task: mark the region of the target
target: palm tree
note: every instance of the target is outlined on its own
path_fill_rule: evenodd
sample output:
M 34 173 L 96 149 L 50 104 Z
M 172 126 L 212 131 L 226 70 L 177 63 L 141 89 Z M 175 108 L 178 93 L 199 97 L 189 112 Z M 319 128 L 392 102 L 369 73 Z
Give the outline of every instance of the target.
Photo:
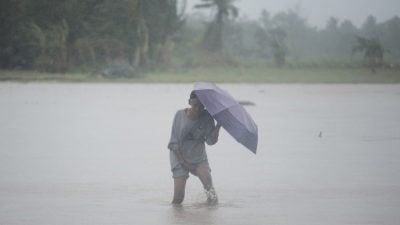
M 378 39 L 368 39 L 360 36 L 356 36 L 357 40 L 357 43 L 352 50 L 353 54 L 357 52 L 364 52 L 364 57 L 367 61 L 367 65 L 371 70 L 374 74 L 376 71 L 376 67 L 381 66 L 383 62 L 383 58 L 384 50 L 381 44 Z
M 208 50 L 215 52 L 220 52 L 223 47 L 223 41 L 222 32 L 225 21 L 227 19 L 231 16 L 235 19 L 238 15 L 238 11 L 239 11 L 237 7 L 233 5 L 234 0 L 201 0 L 203 3 L 195 5 L 195 8 L 206 8 L 216 10 L 215 19 L 212 21 L 207 29 L 204 39 L 204 47 Z

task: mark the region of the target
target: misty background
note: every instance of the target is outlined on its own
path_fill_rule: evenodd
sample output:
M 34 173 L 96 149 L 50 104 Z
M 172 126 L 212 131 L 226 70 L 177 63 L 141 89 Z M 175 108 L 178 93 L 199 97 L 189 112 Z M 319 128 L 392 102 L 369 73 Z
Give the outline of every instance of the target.
M 238 0 L 234 2 L 241 10 L 240 16 L 247 17 L 253 19 L 257 19 L 261 13 L 263 9 L 267 10 L 271 13 L 274 14 L 291 9 L 298 8 L 301 15 L 307 19 L 311 26 L 316 26 L 320 28 L 325 27 L 326 23 L 330 17 L 336 17 L 342 20 L 350 20 L 357 27 L 361 26 L 369 15 L 374 15 L 379 23 L 392 18 L 395 15 L 399 16 L 400 8 L 400 3 L 396 0 L 384 0 L 380 1 L 370 0 L 338 0 L 334 1 L 326 0 L 282 0 L 278 1 L 268 0 Z M 192 7 L 196 4 L 196 0 L 189 0 L 187 11 L 190 13 L 195 12 Z
M 371 68 L 374 73 L 375 68 L 398 68 L 400 59 L 400 30 L 399 3 L 395 1 L 285 1 L 183 0 L 132 0 L 120 1 L 100 0 L 58 0 L 54 1 L 40 0 L 2 0 L 0 4 L 0 68 L 30 70 L 49 72 L 99 72 L 108 76 L 133 76 L 140 71 L 159 69 L 166 70 L 172 68 L 189 70 L 194 68 L 216 66 L 232 67 L 258 65 L 285 67 Z

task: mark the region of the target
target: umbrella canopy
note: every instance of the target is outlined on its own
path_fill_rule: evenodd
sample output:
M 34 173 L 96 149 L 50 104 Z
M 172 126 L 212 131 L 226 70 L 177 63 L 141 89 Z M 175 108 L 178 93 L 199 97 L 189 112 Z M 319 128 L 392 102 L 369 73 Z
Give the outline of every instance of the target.
M 237 102 L 229 93 L 215 85 L 214 83 L 204 82 L 196 82 L 194 86 L 194 90 L 197 96 L 207 110 L 216 121 L 223 126 L 225 130 L 238 141 L 254 153 L 256 153 L 258 140 L 258 130 L 257 126 L 251 117 L 244 108 L 244 107 Z

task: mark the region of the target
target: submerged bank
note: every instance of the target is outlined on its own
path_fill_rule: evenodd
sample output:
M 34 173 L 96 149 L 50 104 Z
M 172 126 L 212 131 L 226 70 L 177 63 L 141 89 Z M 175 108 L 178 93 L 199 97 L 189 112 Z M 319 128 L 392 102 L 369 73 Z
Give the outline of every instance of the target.
M 185 70 L 181 69 L 177 70 L 148 71 L 135 74 L 104 74 L 100 72 L 84 73 L 47 73 L 32 71 L 10 70 L 0 70 L 0 81 L 23 82 L 34 82 L 38 81 L 45 82 L 56 82 L 115 83 L 190 83 L 199 80 L 204 80 L 225 83 L 381 83 L 385 84 L 392 83 L 400 83 L 400 71 L 395 69 L 383 69 L 373 73 L 367 69 L 353 68 L 282 68 L 252 66 L 232 68 L 231 67 L 198 68 Z

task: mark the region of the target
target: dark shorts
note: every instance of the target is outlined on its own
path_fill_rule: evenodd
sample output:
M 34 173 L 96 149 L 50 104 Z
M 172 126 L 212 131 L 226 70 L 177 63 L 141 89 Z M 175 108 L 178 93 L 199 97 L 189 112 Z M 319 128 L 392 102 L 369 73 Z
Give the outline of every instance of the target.
M 174 178 L 179 178 L 183 177 L 184 178 L 188 178 L 190 172 L 193 175 L 197 176 L 194 171 L 190 171 L 184 168 L 179 164 L 180 165 L 178 165 L 172 169 L 173 177 Z M 201 165 L 209 167 L 208 168 L 209 172 L 211 172 L 211 169 L 207 160 L 196 164 L 191 164 L 196 168 Z

